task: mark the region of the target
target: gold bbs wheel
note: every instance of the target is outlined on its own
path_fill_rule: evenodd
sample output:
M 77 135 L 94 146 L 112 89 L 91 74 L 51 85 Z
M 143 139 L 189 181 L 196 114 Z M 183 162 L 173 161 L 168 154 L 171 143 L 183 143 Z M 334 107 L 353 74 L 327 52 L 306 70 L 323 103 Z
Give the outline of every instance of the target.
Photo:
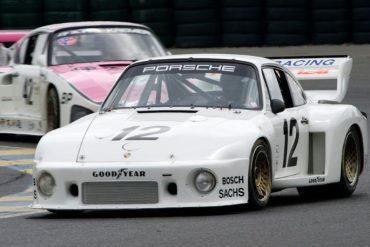
M 347 133 L 344 140 L 343 146 L 341 166 L 341 179 L 337 186 L 337 190 L 336 192 L 339 196 L 344 197 L 350 196 L 355 190 L 357 186 L 358 182 L 362 159 L 362 148 L 358 130 L 353 127 L 351 127 Z
M 351 127 L 348 131 L 344 139 L 342 150 L 342 157 L 340 165 L 341 173 L 340 181 L 338 183 L 319 186 L 307 187 L 303 187 L 297 188 L 300 195 L 303 199 L 309 199 L 307 200 L 316 199 L 326 198 L 341 197 L 347 197 L 351 195 L 355 190 L 357 186 L 359 178 L 361 168 L 362 156 L 362 145 L 361 140 L 359 135 L 360 131 L 353 127 Z
M 349 132 L 346 137 L 344 145 L 343 161 L 343 169 L 345 178 L 348 182 L 351 186 L 352 185 L 356 182 L 358 174 L 359 163 L 358 150 L 359 148 L 352 133 L 350 132 Z
M 271 193 L 271 174 L 270 157 L 267 144 L 263 140 L 258 140 L 252 149 L 250 161 L 249 174 L 249 203 L 252 208 L 257 209 L 263 208 L 268 203 Z

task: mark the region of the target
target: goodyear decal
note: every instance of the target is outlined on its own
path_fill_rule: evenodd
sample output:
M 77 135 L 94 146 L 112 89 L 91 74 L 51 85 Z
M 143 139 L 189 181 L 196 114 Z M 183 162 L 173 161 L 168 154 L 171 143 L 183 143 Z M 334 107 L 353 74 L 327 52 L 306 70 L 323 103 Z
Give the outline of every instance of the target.
M 9 218 L 17 216 L 32 214 L 40 212 L 39 210 L 35 210 L 28 207 L 32 201 L 33 190 L 30 183 L 29 188 L 25 191 L 10 195 L 0 197 L 0 218 Z M 26 148 L 8 147 L 0 146 L 0 167 L 4 167 L 10 169 L 16 170 L 25 174 L 32 174 L 32 160 L 34 156 L 35 149 L 31 148 Z

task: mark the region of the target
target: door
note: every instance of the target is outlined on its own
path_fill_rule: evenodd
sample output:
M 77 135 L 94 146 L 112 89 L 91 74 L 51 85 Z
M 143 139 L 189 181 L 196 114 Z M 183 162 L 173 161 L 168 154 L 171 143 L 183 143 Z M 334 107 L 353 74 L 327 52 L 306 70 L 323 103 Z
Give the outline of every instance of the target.
M 31 119 L 41 121 L 43 111 L 46 104 L 40 88 L 41 88 L 42 83 L 45 79 L 42 73 L 43 69 L 37 64 L 37 59 L 42 53 L 46 52 L 46 44 L 47 34 L 36 34 L 31 36 L 25 40 L 15 54 L 15 60 L 12 78 L 13 76 L 14 97 L 17 113 L 20 118 Z
M 273 164 L 275 167 L 275 171 L 274 178 L 281 178 L 301 174 L 307 174 L 308 164 L 309 141 L 308 120 L 306 106 L 306 100 L 303 91 L 299 85 L 291 75 L 280 69 L 272 67 L 270 68 L 267 67 L 262 70 L 270 96 L 270 99 L 277 99 L 282 101 L 285 103 L 286 109 L 282 112 L 275 114 L 271 117 L 275 132 L 275 142 L 272 148 Z

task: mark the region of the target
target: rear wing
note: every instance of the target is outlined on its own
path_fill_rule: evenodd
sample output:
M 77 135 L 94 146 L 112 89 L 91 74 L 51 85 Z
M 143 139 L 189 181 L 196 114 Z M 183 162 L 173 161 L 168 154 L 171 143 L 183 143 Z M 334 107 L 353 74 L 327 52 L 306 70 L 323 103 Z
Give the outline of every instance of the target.
M 309 98 L 316 102 L 321 101 L 332 101 L 341 102 L 344 98 L 347 92 L 350 74 L 352 66 L 352 58 L 345 55 L 343 56 L 325 56 L 293 57 L 269 58 L 288 68 L 295 76 L 299 81 L 308 80 L 318 81 L 321 80 L 328 80 L 332 79 L 336 80 L 336 90 L 304 90 Z

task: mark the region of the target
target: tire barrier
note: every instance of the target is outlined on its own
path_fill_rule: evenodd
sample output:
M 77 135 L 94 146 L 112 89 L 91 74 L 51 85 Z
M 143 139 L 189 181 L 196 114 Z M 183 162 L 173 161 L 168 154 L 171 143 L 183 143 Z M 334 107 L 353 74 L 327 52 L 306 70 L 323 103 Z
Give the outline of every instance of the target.
M 309 42 L 308 35 L 308 21 L 307 4 L 308 4 L 306 0 L 285 1 L 275 0 L 266 0 L 266 41 L 265 41 L 267 45 L 297 45 L 307 43 Z
M 370 1 L 366 0 L 352 0 L 352 34 L 352 42 L 355 43 L 361 44 L 366 43 L 370 43 Z
M 350 10 L 349 5 L 347 0 L 312 0 L 311 2 L 312 6 L 311 7 L 312 39 L 312 43 L 317 44 L 337 44 L 346 43 L 350 41 Z
M 174 15 L 176 35 L 175 42 L 176 47 L 210 47 L 219 46 L 220 44 L 221 25 L 218 11 L 219 11 L 218 5 L 216 4 L 214 0 L 174 0 Z
M 119 21 L 126 21 L 130 19 L 130 4 L 129 0 L 119 0 L 121 1 L 113 0 L 89 0 L 89 20 L 96 21 L 108 21 L 112 20 Z
M 42 0 L 0 0 L 0 25 L 9 29 L 27 29 L 39 26 L 43 24 L 42 19 Z
M 44 0 L 44 24 L 51 24 L 65 22 L 83 21 L 88 19 L 88 0 Z
M 169 0 L 130 0 L 132 17 L 132 21 L 146 25 L 152 29 L 161 40 L 165 46 L 169 47 L 174 45 L 175 40 L 174 36 L 173 13 L 172 8 L 170 4 L 172 2 Z
M 257 46 L 263 44 L 263 35 L 264 31 L 263 18 L 263 6 L 261 1 L 249 0 L 221 0 L 221 7 L 222 29 L 222 45 L 227 47 L 240 46 Z
M 231 0 L 0 0 L 0 29 L 32 29 L 44 25 L 65 22 L 95 20 L 108 21 L 125 21 L 141 23 L 150 27 L 159 37 L 167 47 L 205 47 L 226 46 L 230 47 L 247 46 L 276 45 L 333 44 L 339 44 L 351 42 L 361 44 L 370 42 L 370 0 Z

